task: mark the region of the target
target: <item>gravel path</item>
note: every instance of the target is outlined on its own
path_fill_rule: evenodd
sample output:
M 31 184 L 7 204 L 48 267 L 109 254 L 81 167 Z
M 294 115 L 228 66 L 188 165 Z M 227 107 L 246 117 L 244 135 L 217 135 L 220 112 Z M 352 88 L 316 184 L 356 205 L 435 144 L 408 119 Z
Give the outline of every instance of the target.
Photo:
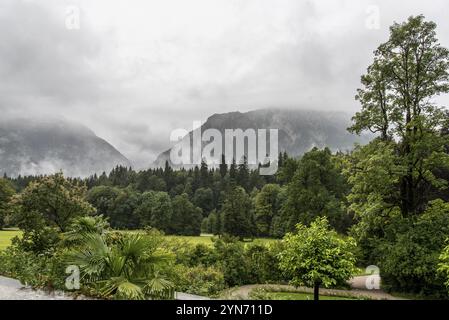
M 68 295 L 61 292 L 55 292 L 49 293 L 39 290 L 34 290 L 30 288 L 24 286 L 18 281 L 13 279 L 0 276 L 0 300 L 71 300 L 75 299 L 74 296 Z
M 86 297 L 78 296 L 78 297 L 62 292 L 53 292 L 49 293 L 41 290 L 36 290 L 23 286 L 19 281 L 9 278 L 0 276 L 0 300 L 63 300 L 86 299 Z M 366 284 L 367 276 L 359 276 L 350 280 L 352 290 L 320 289 L 320 294 L 329 295 L 348 296 L 378 300 L 400 300 L 400 298 L 395 297 L 380 290 L 366 290 Z M 313 292 L 311 288 L 301 287 L 297 288 L 287 285 L 278 285 L 254 284 L 231 289 L 221 298 L 226 299 L 248 299 L 251 291 L 258 288 L 263 288 L 276 291 L 280 290 L 284 291 L 301 292 Z M 176 300 L 207 300 L 211 298 L 183 293 L 176 293 Z
M 30 288 L 24 286 L 17 280 L 1 276 L 0 277 L 0 300 L 64 300 L 89 299 L 83 296 L 78 296 L 76 297 L 72 295 L 66 294 L 63 292 L 53 292 L 49 293 L 41 290 L 34 290 Z M 208 300 L 211 298 L 195 295 L 179 292 L 176 292 L 176 300 Z
M 185 293 L 180 292 L 176 292 L 176 300 L 211 300 L 211 298 L 207 297 L 201 296 Z
M 381 290 L 368 290 L 366 287 L 366 282 L 369 276 L 358 276 L 351 279 L 349 283 L 352 289 L 351 290 L 329 289 L 320 288 L 320 294 L 347 297 L 354 297 L 375 300 L 404 300 L 393 296 Z M 221 298 L 226 299 L 248 299 L 249 295 L 252 290 L 261 288 L 262 289 L 277 291 L 302 292 L 309 293 L 313 293 L 313 289 L 305 287 L 301 287 L 297 288 L 289 285 L 287 285 L 253 284 L 255 285 L 247 285 L 231 289 Z

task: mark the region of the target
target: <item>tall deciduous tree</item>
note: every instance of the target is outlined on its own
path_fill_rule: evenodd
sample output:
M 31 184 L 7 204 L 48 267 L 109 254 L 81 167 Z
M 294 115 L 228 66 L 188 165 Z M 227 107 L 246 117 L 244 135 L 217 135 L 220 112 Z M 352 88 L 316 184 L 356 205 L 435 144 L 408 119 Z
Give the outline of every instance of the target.
M 190 202 L 187 194 L 183 194 L 175 197 L 172 202 L 173 212 L 171 225 L 171 229 L 173 233 L 183 235 L 199 236 L 201 232 L 201 225 L 203 217 L 202 214 L 202 210 Z
M 150 226 L 166 233 L 170 231 L 170 227 L 173 211 L 171 199 L 167 192 L 155 192 L 151 191 L 145 193 L 141 195 L 140 199 L 140 203 L 136 210 L 136 214 L 140 217 L 140 226 Z
M 287 225 L 287 230 L 294 230 L 296 224 L 301 223 L 308 224 L 318 216 L 327 216 L 332 226 L 339 229 L 339 231 L 344 231 L 347 226 L 347 216 L 344 205 L 347 188 L 345 179 L 333 160 L 333 157 L 329 149 L 319 150 L 315 148 L 303 156 L 293 177 L 287 188 L 287 198 L 283 207 L 283 218 Z
M 239 186 L 231 186 L 226 195 L 226 197 L 222 207 L 223 223 L 223 232 L 230 235 L 237 236 L 240 238 L 251 236 L 254 234 L 254 227 L 252 219 L 252 208 L 251 199 L 243 188 Z
M 213 209 L 214 205 L 214 198 L 213 191 L 209 188 L 200 188 L 195 191 L 195 193 L 193 197 L 193 202 L 196 206 L 201 208 L 203 211 L 203 215 L 207 216 Z
M 353 117 L 353 125 L 349 130 L 359 133 L 365 130 L 380 132 L 382 141 L 393 140 L 398 164 L 402 165 L 402 170 L 396 174 L 399 176 L 399 203 L 403 217 L 422 212 L 428 202 L 427 193 L 429 185 L 440 186 L 447 184 L 434 176 L 433 169 L 436 164 L 449 166 L 449 158 L 442 148 L 448 136 L 442 136 L 440 130 L 447 121 L 443 110 L 431 102 L 435 96 L 449 92 L 449 51 L 440 45 L 436 36 L 436 24 L 425 20 L 423 16 L 416 16 L 401 24 L 396 23 L 391 27 L 389 40 L 379 46 L 375 53 L 374 63 L 368 68 L 368 73 L 362 77 L 363 88 L 359 90 L 357 97 L 361 102 L 362 110 Z
M 64 233 L 73 218 L 80 216 L 89 215 L 95 213 L 95 209 L 85 200 L 86 190 L 85 186 L 66 179 L 61 172 L 54 175 L 44 177 L 37 181 L 33 182 L 21 193 L 15 196 L 12 201 L 15 208 L 15 221 L 20 228 L 26 231 L 37 230 L 46 226 L 55 227 Z
M 427 214 L 434 211 L 431 201 L 439 194 L 436 190 L 447 190 L 448 182 L 440 173 L 449 170 L 448 138 L 447 125 L 448 119 L 443 109 L 434 103 L 436 96 L 449 92 L 449 51 L 440 45 L 436 36 L 436 24 L 425 20 L 423 16 L 415 16 L 402 23 L 395 23 L 390 29 L 390 38 L 375 51 L 374 61 L 362 79 L 362 86 L 357 95 L 363 109 L 353 117 L 353 124 L 350 130 L 357 133 L 367 130 L 380 133 L 379 137 L 366 146 L 359 146 L 348 159 L 347 172 L 352 189 L 349 196 L 350 208 L 356 215 L 359 222 L 353 230 L 361 249 L 364 261 L 382 266 L 384 284 L 399 290 L 417 291 L 432 287 L 438 282 L 434 268 L 428 268 L 434 261 L 435 252 L 442 246 L 442 239 L 434 236 L 442 221 L 432 226 Z M 425 251 L 427 257 L 420 259 L 416 260 Z
M 258 235 L 263 236 L 269 236 L 271 230 L 273 218 L 278 215 L 280 205 L 278 197 L 280 190 L 280 186 L 275 184 L 266 184 L 259 193 L 257 193 L 254 199 L 254 204 L 255 222 L 258 234 Z

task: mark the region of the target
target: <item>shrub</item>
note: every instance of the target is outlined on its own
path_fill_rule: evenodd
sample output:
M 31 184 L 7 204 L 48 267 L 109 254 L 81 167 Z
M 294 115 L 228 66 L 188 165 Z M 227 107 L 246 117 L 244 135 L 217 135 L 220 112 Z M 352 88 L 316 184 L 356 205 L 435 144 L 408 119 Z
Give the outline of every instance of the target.
M 214 245 L 217 255 L 218 266 L 223 273 L 226 284 L 230 286 L 242 285 L 249 283 L 249 275 L 247 265 L 244 258 L 245 252 L 244 245 L 235 238 L 228 237 L 224 237 L 221 239 L 217 239 L 214 241 Z
M 263 288 L 257 288 L 255 289 L 250 291 L 250 292 L 248 295 L 249 299 L 252 300 L 273 300 L 273 298 L 271 294 L 270 296 L 270 292 Z
M 278 249 L 276 246 L 269 246 L 258 244 L 250 244 L 245 247 L 245 253 L 244 257 L 245 263 L 248 269 L 248 279 L 246 279 L 245 283 L 265 283 L 282 281 L 282 272 L 279 268 L 279 262 L 277 257 Z
M 174 269 L 176 272 L 175 280 L 176 286 L 176 290 L 178 291 L 205 296 L 215 296 L 217 295 L 226 288 L 224 277 L 223 273 L 215 267 L 207 267 L 203 266 L 189 267 L 182 265 L 177 265 Z
M 60 244 L 61 238 L 57 228 L 45 226 L 38 229 L 26 231 L 23 233 L 22 237 L 14 237 L 12 240 L 12 244 L 22 250 L 26 252 L 31 252 L 35 254 L 44 254 L 49 255 L 55 251 L 57 247 Z
M 380 248 L 383 254 L 379 265 L 383 282 L 384 288 L 391 291 L 396 291 L 447 298 L 447 292 L 444 287 L 444 280 L 441 274 L 437 271 L 440 253 L 443 251 L 446 239 L 449 233 L 449 204 L 439 200 L 434 200 L 422 215 L 412 220 L 412 218 L 403 220 L 401 229 L 406 229 L 396 233 L 396 238 L 394 242 L 385 241 Z
M 57 289 L 64 289 L 65 278 L 68 276 L 65 273 L 65 266 L 62 261 L 62 254 L 57 253 L 53 255 L 39 254 L 30 251 L 26 251 L 16 246 L 11 246 L 0 253 L 0 273 L 17 279 L 24 285 L 29 285 L 36 288 Z
M 187 265 L 192 267 L 197 266 L 211 266 L 216 263 L 217 259 L 215 250 L 207 245 L 201 244 L 197 244 L 187 250 L 186 263 Z

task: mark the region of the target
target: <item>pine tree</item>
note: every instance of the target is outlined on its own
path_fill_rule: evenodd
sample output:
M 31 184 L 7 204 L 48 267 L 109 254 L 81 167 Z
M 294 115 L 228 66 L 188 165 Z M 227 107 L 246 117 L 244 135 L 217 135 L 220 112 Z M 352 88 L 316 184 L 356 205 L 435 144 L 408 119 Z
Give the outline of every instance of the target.
M 210 186 L 209 172 L 207 163 L 203 159 L 201 163 L 200 172 L 200 187 L 204 188 Z
M 247 160 L 246 156 L 245 158 L 244 156 L 242 161 L 238 166 L 237 178 L 236 180 L 238 185 L 242 186 L 247 192 L 249 189 L 249 170 Z
M 237 167 L 234 157 L 230 166 L 229 172 L 230 178 L 231 180 L 236 181 L 237 175 Z
M 228 170 L 228 166 L 226 162 L 225 156 L 223 153 L 221 157 L 221 162 L 219 166 L 219 171 L 222 178 L 224 178 L 226 175 Z

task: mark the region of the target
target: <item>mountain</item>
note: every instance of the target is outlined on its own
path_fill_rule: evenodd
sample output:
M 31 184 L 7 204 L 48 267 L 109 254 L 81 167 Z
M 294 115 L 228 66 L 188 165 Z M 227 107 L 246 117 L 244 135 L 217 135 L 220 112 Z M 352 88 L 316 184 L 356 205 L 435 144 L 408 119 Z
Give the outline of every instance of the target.
M 279 151 L 285 151 L 292 156 L 299 156 L 310 150 L 314 147 L 322 148 L 327 146 L 333 151 L 346 151 L 351 150 L 356 142 L 363 144 L 368 142 L 372 139 L 372 135 L 367 135 L 357 136 L 350 133 L 346 130 L 350 123 L 351 115 L 341 112 L 302 110 L 264 109 L 244 113 L 238 112 L 234 112 L 211 115 L 201 127 L 202 133 L 207 129 L 214 128 L 220 131 L 223 136 L 225 129 L 240 129 L 245 130 L 250 128 L 259 129 L 278 129 L 278 141 Z M 171 165 L 170 156 L 171 149 L 169 149 L 159 155 L 155 161 L 153 166 L 160 167 L 164 166 L 167 159 Z M 189 136 L 192 137 L 192 131 Z
M 0 174 L 5 173 L 10 176 L 25 175 L 48 174 L 62 170 L 66 176 L 83 177 L 96 173 L 109 172 L 114 166 L 119 165 L 131 166 L 130 161 L 106 141 L 96 136 L 94 132 L 80 124 L 59 119 L 34 120 L 16 119 L 0 120 Z

